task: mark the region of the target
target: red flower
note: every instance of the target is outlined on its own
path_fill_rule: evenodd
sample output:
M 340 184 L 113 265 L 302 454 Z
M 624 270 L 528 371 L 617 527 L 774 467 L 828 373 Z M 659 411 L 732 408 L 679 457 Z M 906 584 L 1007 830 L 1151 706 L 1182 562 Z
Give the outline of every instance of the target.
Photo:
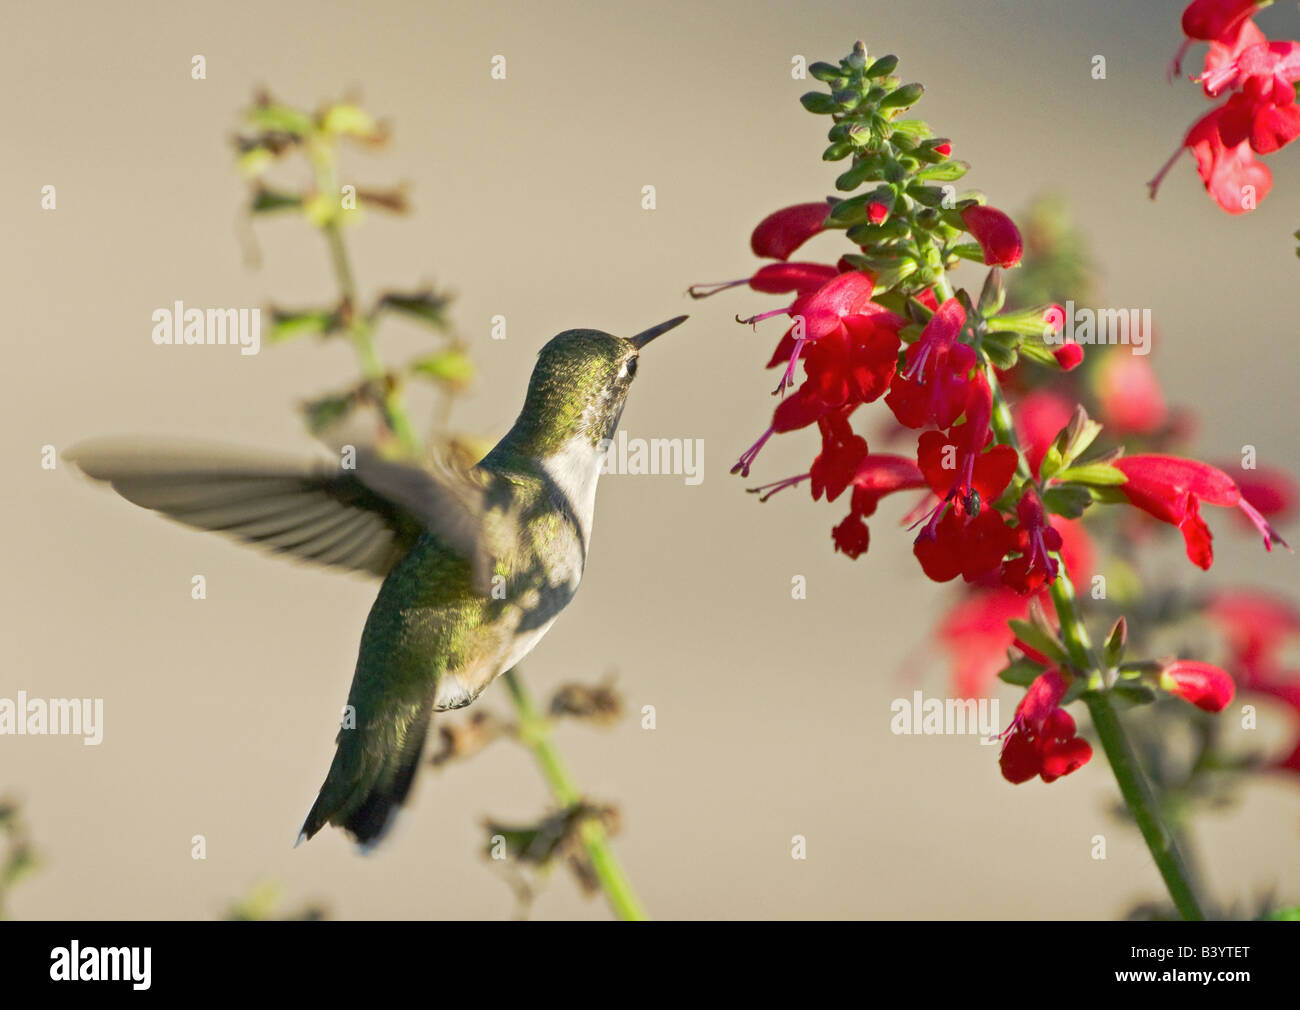
M 825 415 L 819 422 L 822 436 L 822 450 L 813 462 L 810 472 L 812 497 L 818 501 L 824 494 L 829 502 L 840 496 L 854 478 L 864 460 L 868 458 L 868 446 L 866 440 L 852 430 L 845 411 Z
M 1181 20 L 1182 29 L 1187 38 L 1204 41 L 1224 41 L 1238 29 L 1242 21 L 1250 16 L 1262 4 L 1262 0 L 1193 0 L 1185 10 Z
M 1239 470 L 1235 479 L 1240 489 L 1242 497 L 1262 515 L 1269 519 L 1279 520 L 1290 517 L 1294 513 L 1297 499 L 1300 494 L 1295 481 L 1288 472 L 1279 468 L 1269 467 L 1260 467 L 1255 469 Z M 1237 470 L 1237 465 L 1232 465 L 1231 470 Z M 1224 466 L 1225 472 L 1231 468 Z
M 807 240 L 823 230 L 824 222 L 830 211 L 829 205 L 825 202 L 810 202 L 784 208 L 773 213 L 761 221 L 751 235 L 751 249 L 758 257 L 775 259 L 784 261 Z
M 1300 106 L 1296 105 L 1294 87 L 1290 82 L 1279 82 L 1275 89 L 1270 82 L 1264 86 L 1269 89 L 1261 95 L 1249 90 L 1233 95 L 1223 107 L 1219 122 L 1220 136 L 1225 146 L 1231 148 L 1248 142 L 1251 149 L 1258 154 L 1273 153 L 1300 136 Z
M 965 321 L 965 310 L 955 297 L 944 302 L 926 325 L 920 337 L 905 353 L 905 368 L 893 379 L 886 402 L 902 424 L 917 429 L 931 423 L 941 428 L 948 428 L 965 409 L 970 383 L 970 374 L 978 359 L 973 348 L 958 339 Z
M 951 428 L 948 432 L 926 431 L 918 438 L 918 464 L 935 494 L 944 502 L 956 500 L 972 515 L 979 513 L 983 504 L 991 505 L 1008 486 L 1018 463 L 1017 453 L 1012 447 L 999 445 L 984 451 L 992 437 L 990 428 L 991 410 L 991 393 L 987 380 L 982 373 L 978 373 L 972 383 L 964 422 Z
M 973 517 L 956 505 L 949 507 L 942 504 L 933 515 L 942 517 L 931 521 L 915 539 L 913 551 L 927 577 L 937 582 L 947 582 L 961 574 L 965 581 L 971 582 L 998 568 L 1007 552 L 1015 547 L 1016 538 L 999 511 L 992 509 L 985 509 Z
M 1074 342 L 1068 342 L 1060 345 L 1053 350 L 1053 355 L 1059 367 L 1064 371 L 1070 371 L 1077 367 L 1081 364 L 1084 358 L 1084 351 L 1082 346 Z
M 1190 128 L 1182 146 L 1191 151 L 1196 159 L 1198 172 L 1207 191 L 1226 212 L 1239 215 L 1253 209 L 1271 191 L 1272 172 L 1256 160 L 1248 142 L 1244 140 L 1234 146 L 1226 145 L 1220 131 L 1220 124 L 1227 105 L 1212 110 Z M 1166 163 L 1148 184 L 1151 196 L 1154 200 L 1161 182 L 1181 153 L 1182 147 Z
M 1026 596 L 1055 581 L 1059 566 L 1050 553 L 1060 551 L 1064 542 L 1061 534 L 1051 526 L 1036 492 L 1027 491 L 1022 497 L 1017 507 L 1018 526 L 1016 530 L 1017 541 L 1015 547 L 1020 556 L 1004 563 L 1002 573 L 1002 582 L 1020 594 Z
M 1241 509 L 1263 536 L 1266 549 L 1271 549 L 1274 542 L 1288 546 L 1261 514 L 1243 498 L 1239 487 L 1226 473 L 1205 463 L 1170 456 L 1140 455 L 1120 458 L 1112 464 L 1126 474 L 1128 481 L 1119 488 L 1132 504 L 1158 519 L 1177 526 L 1184 537 L 1189 560 L 1206 570 L 1213 562 L 1212 535 L 1199 514 L 1200 503 Z
M 816 290 L 841 272 L 835 267 L 823 264 L 800 262 L 779 262 L 764 265 L 748 278 L 718 283 L 693 285 L 687 290 L 691 297 L 698 299 L 708 297 L 721 291 L 746 284 L 756 291 L 769 294 L 804 293 Z
M 1113 353 L 1104 356 L 1097 371 L 1095 388 L 1099 400 L 1101 421 L 1116 435 L 1139 434 L 1151 434 L 1164 426 L 1168 419 L 1168 409 L 1153 368 L 1146 356 Z
M 855 270 L 837 275 L 817 289 L 801 293 L 790 307 L 754 316 L 748 321 L 753 322 L 776 315 L 787 314 L 795 321 L 780 341 L 767 367 L 772 367 L 784 361 L 787 366 L 776 393 L 794 384 L 793 375 L 805 344 L 840 331 L 846 318 L 856 315 L 876 316 L 895 331 L 904 324 L 904 320 L 871 301 L 874 283 L 870 274 Z
M 1212 712 L 1222 711 L 1232 700 L 1235 690 L 1232 678 L 1223 670 L 1210 664 L 1191 660 L 1177 660 L 1163 667 L 1160 678 L 1161 688 L 1205 711 Z
M 1091 759 L 1092 749 L 1086 741 L 1076 736 L 1076 726 L 1072 717 L 1059 704 L 1066 690 L 1065 680 L 1054 669 L 1041 674 L 1030 686 L 1017 708 L 1011 725 L 1005 733 L 1000 762 L 1003 777 L 1014 784 L 1019 784 L 1038 776 L 1047 784 L 1081 767 Z
M 985 265 L 998 265 L 1009 268 L 1019 264 L 1023 251 L 1023 241 L 1020 233 L 1013 221 L 1004 213 L 994 208 L 982 205 L 973 205 L 962 211 L 961 216 L 967 230 L 983 248 Z
M 1278 653 L 1287 639 L 1300 632 L 1300 613 L 1290 601 L 1259 591 L 1223 591 L 1212 598 L 1204 613 L 1220 625 L 1228 642 L 1231 665 L 1244 679 L 1244 686 L 1252 688 L 1269 679 L 1281 668 Z
M 1221 40 L 1217 39 L 1211 40 L 1204 62 L 1204 71 L 1201 78 L 1202 85 L 1207 97 L 1215 97 L 1216 93 L 1210 90 L 1209 81 L 1225 67 L 1236 62 L 1239 55 L 1250 46 L 1268 42 L 1266 37 L 1251 19 L 1247 18 L 1237 23 L 1237 27 Z

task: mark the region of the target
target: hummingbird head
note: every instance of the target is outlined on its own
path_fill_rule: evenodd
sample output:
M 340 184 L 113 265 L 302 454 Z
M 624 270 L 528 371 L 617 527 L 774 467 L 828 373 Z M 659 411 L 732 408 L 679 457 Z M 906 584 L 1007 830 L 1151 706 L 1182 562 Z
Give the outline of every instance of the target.
M 613 437 L 631 384 L 636 375 L 640 350 L 652 340 L 687 319 L 682 315 L 627 339 L 601 331 L 586 329 L 567 330 L 555 336 L 541 349 L 530 382 L 523 410 L 509 437 L 516 448 L 536 457 L 546 456 L 580 439 L 595 448 L 601 440 Z

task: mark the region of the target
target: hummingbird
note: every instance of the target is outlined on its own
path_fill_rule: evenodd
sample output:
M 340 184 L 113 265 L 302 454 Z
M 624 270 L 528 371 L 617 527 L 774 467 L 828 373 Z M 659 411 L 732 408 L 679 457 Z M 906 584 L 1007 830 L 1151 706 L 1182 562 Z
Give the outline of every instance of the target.
M 344 447 L 339 463 L 306 463 L 235 451 L 113 440 L 82 442 L 63 457 L 131 502 L 180 522 L 319 564 L 367 572 L 383 579 L 361 634 L 358 656 L 332 763 L 298 836 L 299 844 L 330 824 L 341 828 L 366 849 L 380 842 L 409 793 L 421 760 L 433 713 L 466 707 L 496 678 L 529 655 L 574 596 L 586 565 L 603 454 L 619 423 L 643 347 L 686 320 L 684 314 L 626 339 L 589 328 L 558 333 L 540 350 L 517 421 L 487 455 L 472 467 L 434 458 L 419 466 L 386 459 L 371 449 Z

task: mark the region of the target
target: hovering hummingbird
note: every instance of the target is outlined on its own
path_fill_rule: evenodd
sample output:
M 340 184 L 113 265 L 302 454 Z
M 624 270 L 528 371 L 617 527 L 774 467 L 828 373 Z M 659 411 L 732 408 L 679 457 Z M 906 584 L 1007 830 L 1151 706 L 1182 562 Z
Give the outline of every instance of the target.
M 306 560 L 384 577 L 366 622 L 333 762 L 298 839 L 309 839 L 328 823 L 343 828 L 365 846 L 379 841 L 409 793 L 422 753 L 433 712 L 466 707 L 499 675 L 517 664 L 536 646 L 577 591 L 587 557 L 604 440 L 614 437 L 643 347 L 687 318 L 684 314 L 627 339 L 596 330 L 568 330 L 552 338 L 539 353 L 521 413 L 510 430 L 479 464 L 465 469 L 443 461 L 420 467 L 385 460 L 369 450 L 357 450 L 354 468 L 113 440 L 83 443 L 64 455 L 92 478 L 109 483 L 125 499 L 191 526 L 222 533 Z

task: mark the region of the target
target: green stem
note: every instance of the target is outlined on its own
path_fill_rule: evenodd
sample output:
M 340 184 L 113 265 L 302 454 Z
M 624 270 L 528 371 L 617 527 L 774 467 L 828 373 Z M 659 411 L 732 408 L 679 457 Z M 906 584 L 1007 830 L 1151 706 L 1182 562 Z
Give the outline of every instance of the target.
M 1077 599 L 1064 560 L 1059 558 L 1058 573 L 1050 588 L 1064 643 L 1072 664 L 1082 671 L 1089 684 L 1096 683 L 1098 688 L 1087 690 L 1083 695 L 1099 739 L 1125 802 L 1133 816 L 1180 915 L 1186 920 L 1203 920 L 1205 915 L 1194 886 L 1194 878 L 1178 846 L 1174 832 L 1164 823 L 1156 797 L 1139 763 L 1112 703 L 1107 671 L 1096 655 L 1079 611 Z M 1010 412 L 993 370 L 990 366 L 987 370 L 994 405 L 992 422 L 998 441 L 1019 450 Z
M 322 228 L 331 252 L 331 261 L 339 287 L 345 311 L 349 316 L 348 335 L 356 351 L 365 378 L 384 390 L 383 408 L 386 421 L 408 458 L 419 458 L 421 452 L 420 441 L 410 423 L 400 389 L 395 385 L 388 389 L 388 375 L 374 345 L 371 323 L 357 308 L 355 281 L 345 243 L 337 220 L 331 220 Z
M 512 669 L 503 674 L 518 716 L 521 740 L 532 752 L 557 801 L 566 809 L 581 802 L 582 797 L 552 740 L 549 722 L 538 713 L 516 671 Z M 581 823 L 580 832 L 583 843 L 594 870 L 604 889 L 611 908 L 620 919 L 627 921 L 644 921 L 647 916 L 611 847 L 603 826 L 594 818 L 586 818 Z

